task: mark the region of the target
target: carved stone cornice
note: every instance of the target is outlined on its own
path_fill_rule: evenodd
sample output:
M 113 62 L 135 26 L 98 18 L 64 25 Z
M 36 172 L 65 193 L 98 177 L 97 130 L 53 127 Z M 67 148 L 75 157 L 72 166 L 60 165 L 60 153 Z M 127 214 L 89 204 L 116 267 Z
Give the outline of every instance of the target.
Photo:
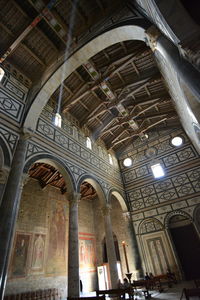
M 146 31 L 146 35 L 148 43 L 148 44 L 152 50 L 153 51 L 157 50 L 156 49 L 157 43 L 158 38 L 161 36 L 161 33 L 159 29 L 155 26 L 153 26 L 149 27 Z

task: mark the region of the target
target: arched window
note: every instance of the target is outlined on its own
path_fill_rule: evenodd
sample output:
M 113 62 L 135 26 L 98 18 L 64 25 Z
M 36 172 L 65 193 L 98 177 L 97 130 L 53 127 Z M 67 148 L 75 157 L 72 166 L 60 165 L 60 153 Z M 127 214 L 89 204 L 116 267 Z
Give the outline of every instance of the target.
M 1 82 L 4 76 L 5 72 L 1 67 L 0 69 L 0 82 Z
M 109 162 L 112 166 L 113 164 L 113 159 L 111 155 L 112 154 L 108 154 L 109 160 Z
M 90 149 L 92 149 L 92 143 L 90 138 L 88 137 L 87 136 L 86 143 L 86 147 Z

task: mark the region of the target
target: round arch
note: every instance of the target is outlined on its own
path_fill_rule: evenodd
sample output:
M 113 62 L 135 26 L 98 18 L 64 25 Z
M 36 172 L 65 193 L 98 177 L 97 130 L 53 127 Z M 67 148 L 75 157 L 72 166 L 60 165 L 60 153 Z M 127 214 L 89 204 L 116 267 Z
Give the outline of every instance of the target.
M 35 131 L 37 121 L 42 110 L 48 101 L 50 97 L 59 86 L 63 80 L 64 80 L 74 71 L 80 66 L 96 54 L 106 48 L 114 44 L 128 40 L 139 40 L 145 42 L 145 29 L 137 25 L 124 25 L 110 30 L 100 35 L 89 42 L 76 52 L 59 67 L 54 73 L 46 82 L 38 93 L 33 102 L 26 116 L 24 123 L 24 128 L 31 131 Z
M 199 232 L 200 235 L 200 204 L 196 206 L 194 210 L 193 215 L 194 222 Z
M 118 200 L 123 212 L 128 212 L 128 208 L 126 203 L 123 197 L 120 192 L 113 188 L 113 189 L 110 190 L 108 196 L 108 202 L 110 205 L 111 201 L 112 195 Z
M 65 181 L 67 188 L 67 193 L 74 193 L 72 192 L 76 191 L 76 186 L 75 181 L 71 172 L 64 163 L 64 162 L 53 156 L 49 154 L 40 154 L 27 160 L 24 167 L 24 173 L 28 173 L 28 171 L 32 164 L 37 162 L 44 163 L 48 164 L 56 168 L 62 175 Z
M 177 210 L 173 211 L 167 214 L 164 221 L 165 227 L 166 228 L 168 229 L 169 227 L 170 219 L 174 216 L 179 215 L 184 217 L 188 219 L 192 222 L 192 217 L 188 214 L 185 212 L 181 210 Z
M 77 187 L 77 191 L 80 191 L 80 187 L 83 182 L 85 181 L 91 184 L 96 191 L 99 198 L 100 202 L 102 205 L 103 206 L 105 206 L 107 202 L 106 200 L 106 196 L 104 191 L 101 185 L 98 181 L 98 179 L 93 176 L 89 174 L 83 174 L 85 175 L 81 176 L 78 182 Z
M 2 134 L 0 134 L 0 147 L 1 151 L 0 153 L 2 166 L 4 165 L 9 166 L 11 165 L 12 155 L 10 148 L 7 142 Z
M 164 230 L 164 226 L 163 225 L 158 219 L 154 218 L 148 218 L 140 222 L 139 226 L 138 227 L 138 234 L 142 235 L 143 234 L 150 233 L 158 231 Z

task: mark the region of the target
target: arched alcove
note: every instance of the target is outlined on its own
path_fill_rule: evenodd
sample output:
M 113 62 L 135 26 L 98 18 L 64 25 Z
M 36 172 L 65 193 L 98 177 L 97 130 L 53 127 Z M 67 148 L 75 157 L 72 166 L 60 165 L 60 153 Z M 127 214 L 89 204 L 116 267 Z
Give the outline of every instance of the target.
M 175 267 L 175 263 L 174 259 L 168 239 L 164 230 L 164 226 L 158 219 L 154 218 L 148 218 L 140 223 L 138 231 L 139 235 L 140 245 L 144 263 L 144 267 L 147 272 L 151 272 L 155 275 L 165 274 L 168 268 L 174 272 L 176 268 Z
M 24 285 L 28 289 L 40 289 L 48 288 L 48 286 L 54 284 L 59 288 L 64 289 L 67 284 L 67 260 L 68 242 L 69 210 L 68 195 L 75 191 L 75 185 L 73 177 L 67 169 L 65 165 L 62 161 L 47 154 L 43 154 L 26 161 L 24 171 L 27 175 L 24 184 L 20 202 L 19 212 L 17 217 L 16 228 L 14 236 L 14 242 L 11 257 L 9 271 L 10 269 L 9 278 L 7 288 L 13 290 L 14 286 L 17 292 L 22 290 Z M 54 277 L 58 278 L 57 284 L 52 281 Z M 36 277 L 33 284 L 31 279 L 32 275 Z M 18 280 L 20 277 L 20 285 Z
M 128 210 L 127 205 L 124 198 L 123 197 L 120 192 L 115 189 L 111 189 L 109 192 L 108 199 L 108 203 L 111 203 L 112 201 L 112 196 L 114 196 L 118 201 L 120 205 L 123 212 L 127 212 Z
M 67 188 L 67 193 L 72 193 L 77 190 L 76 189 L 75 179 L 74 179 L 73 175 L 69 169 L 64 163 L 64 162 L 59 159 L 58 158 L 48 154 L 42 154 L 35 156 L 27 160 L 24 167 L 24 172 L 27 173 L 28 173 L 29 168 L 35 163 L 44 163 L 48 164 L 52 166 L 59 171 L 62 175 L 65 181 Z
M 104 191 L 101 185 L 98 181 L 94 176 L 85 174 L 84 176 L 81 176 L 77 184 L 77 191 L 80 191 L 81 184 L 84 182 L 88 182 L 95 189 L 99 200 L 102 206 L 105 206 L 106 204 L 106 196 Z
M 168 219 L 168 228 L 169 232 L 172 242 L 183 277 L 188 280 L 200 278 L 199 264 L 200 266 L 200 259 L 199 255 L 200 249 L 200 239 L 195 227 L 190 216 L 185 213 L 179 213 L 171 215 Z

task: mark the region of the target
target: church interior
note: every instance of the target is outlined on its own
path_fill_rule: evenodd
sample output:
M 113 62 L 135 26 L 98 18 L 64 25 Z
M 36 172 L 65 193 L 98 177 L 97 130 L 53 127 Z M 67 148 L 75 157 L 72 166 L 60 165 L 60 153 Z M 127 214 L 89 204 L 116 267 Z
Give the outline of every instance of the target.
M 144 279 L 146 273 L 162 279 L 170 272 L 178 282 L 195 280 L 200 283 L 200 81 L 200 2 L 193 0 L 114 0 L 0 0 L 0 231 L 0 299 L 79 299 L 82 290 L 87 293 L 99 290 L 116 289 L 126 276 L 132 284 Z

